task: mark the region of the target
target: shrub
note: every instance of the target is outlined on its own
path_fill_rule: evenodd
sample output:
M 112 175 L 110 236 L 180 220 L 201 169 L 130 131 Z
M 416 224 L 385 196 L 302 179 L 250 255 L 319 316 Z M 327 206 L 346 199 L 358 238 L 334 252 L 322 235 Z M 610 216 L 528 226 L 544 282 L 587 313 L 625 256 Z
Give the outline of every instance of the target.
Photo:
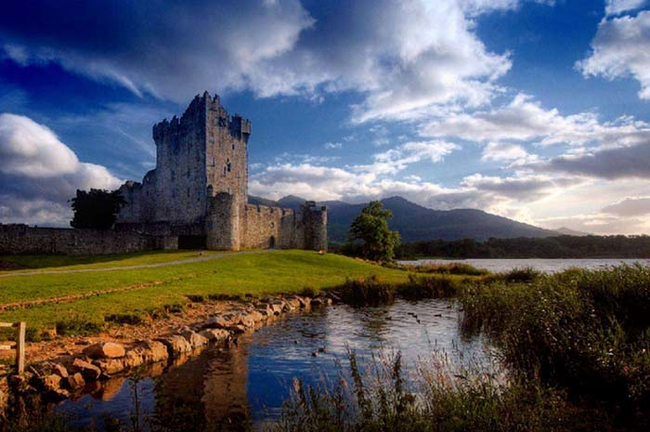
M 484 329 L 502 350 L 503 359 L 508 365 L 532 378 L 538 377 L 545 383 L 565 386 L 576 395 L 595 397 L 601 401 L 639 413 L 640 417 L 627 416 L 642 424 L 650 423 L 650 410 L 640 408 L 650 403 L 650 308 L 650 268 L 622 266 L 611 270 L 573 270 L 537 279 L 530 284 L 497 282 L 490 284 L 468 286 L 462 289 L 460 299 L 464 309 L 463 330 L 469 333 Z
M 471 265 L 463 263 L 455 263 L 439 264 L 409 265 L 400 265 L 399 268 L 416 273 L 433 273 L 451 275 L 485 276 L 490 273 L 484 269 L 479 269 Z
M 390 303 L 394 301 L 395 287 L 388 283 L 382 281 L 374 275 L 366 278 L 352 279 L 347 279 L 345 283 L 337 290 L 340 297 L 343 302 L 357 306 L 376 305 Z
M 523 268 L 516 268 L 504 273 L 500 274 L 501 278 L 507 282 L 511 283 L 520 282 L 525 283 L 529 283 L 533 282 L 543 276 L 543 273 L 531 267 L 527 267 Z
M 89 335 L 99 333 L 104 329 L 105 325 L 103 320 L 93 320 L 86 317 L 78 316 L 73 316 L 67 319 L 56 322 L 56 328 L 57 334 L 62 336 L 71 335 Z

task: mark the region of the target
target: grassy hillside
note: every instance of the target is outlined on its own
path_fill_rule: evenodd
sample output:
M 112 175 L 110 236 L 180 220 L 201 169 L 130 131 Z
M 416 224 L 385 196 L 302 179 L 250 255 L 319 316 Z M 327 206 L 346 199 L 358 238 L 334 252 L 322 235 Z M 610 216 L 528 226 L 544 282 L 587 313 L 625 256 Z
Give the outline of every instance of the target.
M 340 285 L 349 277 L 354 278 L 375 275 L 391 283 L 400 283 L 407 279 L 407 272 L 376 266 L 334 254 L 320 255 L 314 251 L 283 251 L 261 252 L 252 254 L 230 253 L 213 260 L 153 268 L 123 269 L 95 272 L 56 274 L 41 274 L 26 276 L 0 276 L 0 305 L 11 303 L 97 293 L 91 297 L 0 312 L 0 321 L 26 321 L 31 328 L 51 328 L 69 321 L 102 324 L 108 317 L 125 315 L 139 317 L 174 308 L 189 302 L 189 296 L 259 296 L 282 293 L 296 293 L 308 286 L 318 289 Z M 69 266 L 57 267 L 58 270 L 135 265 L 180 257 L 174 254 L 135 254 L 130 257 L 121 256 L 115 261 L 77 265 L 69 261 Z M 181 259 L 187 259 L 186 252 L 179 252 Z M 21 258 L 27 262 L 30 258 Z

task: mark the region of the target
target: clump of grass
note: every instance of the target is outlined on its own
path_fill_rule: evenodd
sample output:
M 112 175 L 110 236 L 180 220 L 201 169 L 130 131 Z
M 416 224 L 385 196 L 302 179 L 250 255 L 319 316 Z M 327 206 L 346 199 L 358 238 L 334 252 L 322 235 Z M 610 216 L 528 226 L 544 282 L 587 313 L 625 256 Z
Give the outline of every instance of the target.
M 572 431 L 597 425 L 598 416 L 593 414 L 588 418 L 568 403 L 560 393 L 516 380 L 503 382 L 490 375 L 471 371 L 453 372 L 441 357 L 430 365 L 422 364 L 413 380 L 408 380 L 403 371 L 399 352 L 392 361 L 385 363 L 376 361 L 364 370 L 353 352 L 349 357 L 349 370 L 341 370 L 335 386 L 325 384 L 307 387 L 300 381 L 295 381 L 292 396 L 283 406 L 281 418 L 272 430 L 276 432 L 357 431 L 399 431 L 403 432 L 428 431 L 524 431 L 528 432 L 547 431 Z
M 438 276 L 434 277 L 422 275 L 410 274 L 408 282 L 399 287 L 399 295 L 411 299 L 436 298 L 448 298 L 456 296 L 462 281 L 446 276 Z
M 485 276 L 491 273 L 487 270 L 477 268 L 469 264 L 463 263 L 453 262 L 444 264 L 434 263 L 418 265 L 404 264 L 397 264 L 393 267 L 415 273 L 431 273 L 447 275 Z
M 186 308 L 185 305 L 179 303 L 176 303 L 172 304 L 168 304 L 163 306 L 163 308 L 165 312 L 175 314 L 184 312 Z
M 56 328 L 57 334 L 62 336 L 73 335 L 89 335 L 101 332 L 105 326 L 104 320 L 94 320 L 87 317 L 79 316 L 73 316 L 63 320 L 56 321 Z
M 641 408 L 650 404 L 650 268 L 636 266 L 623 266 L 609 270 L 572 270 L 555 275 L 539 278 L 528 284 L 499 282 L 481 285 L 477 284 L 463 288 L 460 299 L 464 309 L 463 328 L 468 333 L 485 330 L 501 349 L 504 360 L 508 365 L 532 378 L 538 377 L 545 383 L 564 386 L 576 396 L 596 399 L 624 411 L 626 418 L 633 418 L 635 422 L 650 425 L 650 410 Z
M 134 313 L 123 313 L 121 314 L 113 314 L 105 316 L 105 321 L 113 323 L 122 324 L 141 324 L 144 320 L 142 316 Z
M 337 290 L 339 296 L 343 302 L 357 306 L 363 306 L 383 304 L 387 304 L 394 301 L 395 293 L 395 285 L 383 281 L 374 275 L 366 278 L 352 279 L 347 279 L 345 283 Z
M 531 267 L 526 267 L 522 268 L 516 268 L 504 273 L 501 273 L 499 276 L 505 281 L 509 283 L 521 282 L 524 283 L 530 283 L 535 281 L 544 275 L 543 273 Z
M 208 299 L 207 296 L 203 295 L 197 295 L 189 294 L 185 296 L 192 302 L 197 303 L 202 303 L 206 301 Z

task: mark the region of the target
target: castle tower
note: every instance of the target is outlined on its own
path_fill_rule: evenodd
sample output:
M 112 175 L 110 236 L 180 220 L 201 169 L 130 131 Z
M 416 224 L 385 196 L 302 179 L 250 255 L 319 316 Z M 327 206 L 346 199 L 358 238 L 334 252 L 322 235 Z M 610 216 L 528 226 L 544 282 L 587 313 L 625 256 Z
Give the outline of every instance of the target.
M 237 202 L 246 204 L 248 193 L 248 167 L 247 160 L 248 150 L 247 146 L 251 131 L 251 122 L 236 114 L 230 118 L 225 109 L 221 106 L 219 97 L 215 95 L 213 99 L 206 91 L 204 95 L 206 106 L 206 163 L 207 185 L 212 187 L 214 194 L 225 192 L 232 195 Z
M 122 192 L 128 204 L 119 214 L 118 223 L 149 223 L 166 222 L 176 225 L 202 224 L 209 209 L 211 196 L 220 193 L 231 194 L 237 203 L 246 203 L 248 178 L 247 163 L 248 141 L 251 131 L 251 122 L 237 115 L 231 117 L 221 105 L 219 97 L 206 92 L 201 96 L 197 95 L 180 118 L 174 116 L 170 122 L 166 119 L 153 126 L 153 137 L 156 144 L 156 168 L 147 174 L 142 184 L 124 185 Z

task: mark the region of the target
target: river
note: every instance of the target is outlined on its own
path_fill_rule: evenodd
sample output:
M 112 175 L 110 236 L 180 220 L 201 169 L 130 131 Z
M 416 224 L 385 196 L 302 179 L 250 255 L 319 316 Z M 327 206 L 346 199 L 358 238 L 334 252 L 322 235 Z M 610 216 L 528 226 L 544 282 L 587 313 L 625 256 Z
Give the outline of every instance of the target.
M 110 380 L 78 398 L 61 403 L 55 410 L 74 416 L 74 424 L 79 426 L 93 424 L 101 430 L 104 417 L 116 418 L 127 425 L 134 413 L 134 388 L 137 394 L 140 421 L 145 424 L 161 424 L 177 430 L 191 430 L 206 422 L 219 424 L 223 422 L 251 422 L 257 430 L 277 419 L 283 402 L 289 395 L 293 378 L 301 378 L 310 385 L 336 381 L 340 364 L 345 369 L 349 350 L 354 350 L 367 367 L 373 354 L 383 360 L 401 350 L 407 375 L 414 375 L 416 363 L 431 359 L 432 353 L 444 351 L 450 360 L 450 367 L 459 368 L 466 365 L 488 369 L 495 367 L 486 342 L 479 337 L 466 341 L 459 333 L 459 312 L 454 304 L 446 300 L 425 300 L 417 302 L 398 300 L 389 306 L 355 308 L 345 305 L 337 305 L 308 312 L 291 314 L 240 338 L 238 346 L 227 349 L 213 347 L 181 364 L 164 369 L 158 366 L 146 372 L 143 378 L 134 380 L 121 378 Z
M 632 265 L 638 263 L 645 266 L 650 265 L 650 259 L 598 259 L 594 258 L 580 259 L 542 259 L 534 258 L 532 259 L 425 259 L 409 261 L 400 261 L 401 263 L 418 265 L 427 264 L 447 264 L 456 262 L 468 264 L 480 269 L 484 269 L 494 272 L 502 272 L 511 270 L 517 268 L 524 268 L 531 267 L 542 272 L 553 273 L 571 268 L 598 269 L 605 269 L 624 264 Z

